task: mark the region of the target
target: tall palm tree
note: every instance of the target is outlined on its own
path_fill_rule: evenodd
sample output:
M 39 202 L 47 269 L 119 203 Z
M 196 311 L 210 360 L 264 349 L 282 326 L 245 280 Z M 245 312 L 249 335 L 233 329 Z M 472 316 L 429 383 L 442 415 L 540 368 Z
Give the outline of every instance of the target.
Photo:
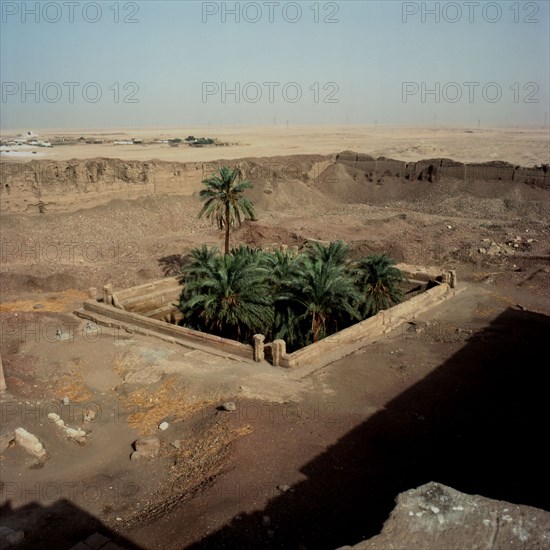
M 395 260 L 383 255 L 372 255 L 357 261 L 355 274 L 358 287 L 362 295 L 362 301 L 360 307 L 360 311 L 363 318 L 369 317 L 402 301 L 403 297 L 403 292 L 399 284 L 403 281 L 403 275 L 401 271 L 395 267 Z
M 249 340 L 254 333 L 266 333 L 273 323 L 273 314 L 272 299 L 268 277 L 268 270 L 243 247 L 223 256 L 218 254 L 205 264 L 190 266 L 190 273 L 201 274 L 186 281 L 180 299 L 179 307 L 184 316 L 184 324 L 196 329 L 240 340 Z
M 205 215 L 218 225 L 219 230 L 225 229 L 225 255 L 229 255 L 230 229 L 237 221 L 240 226 L 244 216 L 256 221 L 256 215 L 251 201 L 243 195 L 244 191 L 253 187 L 252 183 L 241 179 L 241 172 L 239 168 L 233 169 L 224 166 L 219 169 L 219 174 L 206 179 L 202 182 L 207 188 L 200 190 L 199 198 L 206 202 L 199 213 L 199 218 Z

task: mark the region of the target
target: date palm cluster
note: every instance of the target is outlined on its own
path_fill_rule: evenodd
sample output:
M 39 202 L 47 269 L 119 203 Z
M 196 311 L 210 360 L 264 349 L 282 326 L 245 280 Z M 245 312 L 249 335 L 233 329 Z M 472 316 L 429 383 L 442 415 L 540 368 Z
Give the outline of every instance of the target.
M 232 249 L 228 254 L 221 254 L 216 247 L 203 246 L 192 251 L 188 256 L 181 274 L 182 289 L 178 306 L 183 315 L 184 326 L 249 343 L 254 334 L 261 333 L 269 339 L 284 338 L 290 351 L 317 341 L 395 304 L 401 301 L 403 295 L 401 289 L 402 273 L 396 268 L 393 260 L 384 255 L 374 255 L 355 261 L 351 259 L 349 246 L 340 240 L 326 244 L 312 241 L 303 251 L 277 250 L 270 252 L 244 246 Z
M 252 183 L 243 179 L 241 170 L 222 166 L 217 174 L 203 180 L 204 187 L 198 196 L 204 203 L 198 217 L 206 216 L 225 233 L 223 255 L 217 248 L 204 245 L 182 258 L 180 274 L 183 288 L 177 305 L 183 315 L 182 324 L 190 328 L 249 343 L 254 334 L 264 334 L 269 340 L 284 339 L 290 351 L 320 340 L 401 301 L 403 296 L 400 284 L 403 278 L 394 261 L 384 255 L 374 255 L 353 262 L 348 244 L 338 240 L 327 244 L 312 241 L 303 251 L 279 250 L 269 252 L 246 246 L 230 249 L 230 228 L 248 218 L 255 221 L 256 215 L 253 205 L 245 195 L 245 191 L 253 187 Z

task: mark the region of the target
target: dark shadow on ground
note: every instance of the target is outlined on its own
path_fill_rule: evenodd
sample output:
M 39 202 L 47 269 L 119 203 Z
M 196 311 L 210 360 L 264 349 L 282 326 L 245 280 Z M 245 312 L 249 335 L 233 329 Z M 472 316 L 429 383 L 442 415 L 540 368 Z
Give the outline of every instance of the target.
M 343 437 L 301 470 L 308 478 L 271 501 L 265 509 L 252 514 L 245 514 L 189 548 L 194 549 L 247 548 L 333 549 L 346 544 L 353 544 L 378 533 L 394 505 L 394 500 L 398 493 L 433 480 L 465 492 L 550 510 L 548 471 L 549 458 L 542 447 L 548 437 L 549 395 L 548 342 L 550 338 L 550 318 L 543 315 L 509 308 L 430 375 L 389 402 L 386 408 Z M 271 517 L 271 525 L 262 527 L 262 515 Z
M 17 508 L 12 508 L 9 501 L 0 507 L 0 516 L 2 520 L 2 525 L 24 532 L 25 536 L 22 542 L 14 548 L 18 550 L 67 550 L 93 536 L 95 540 L 103 540 L 103 545 L 90 546 L 90 548 L 102 548 L 108 542 L 101 537 L 104 537 L 124 550 L 142 550 L 141 548 L 109 528 L 98 519 L 66 499 L 61 499 L 46 507 L 35 501 Z M 114 549 L 114 545 L 105 547 Z
M 173 254 L 171 255 L 165 256 L 158 259 L 158 263 L 162 270 L 163 274 L 167 277 L 173 277 L 180 276 L 184 267 L 189 264 L 190 258 L 188 254 Z

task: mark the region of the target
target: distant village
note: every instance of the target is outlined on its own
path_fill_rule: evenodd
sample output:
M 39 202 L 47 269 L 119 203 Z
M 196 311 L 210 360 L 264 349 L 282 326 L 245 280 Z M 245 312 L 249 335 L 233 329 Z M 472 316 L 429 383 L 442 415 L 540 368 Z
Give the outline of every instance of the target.
M 116 146 L 129 145 L 143 145 L 166 144 L 172 147 L 186 146 L 191 147 L 208 147 L 227 146 L 232 144 L 220 141 L 215 138 L 189 136 L 184 139 L 177 137 L 173 138 L 157 139 L 150 141 L 145 141 L 141 138 L 118 139 L 114 140 L 101 139 L 94 137 L 55 136 L 49 141 L 39 139 L 39 135 L 29 130 L 26 134 L 21 134 L 15 138 L 9 138 L 4 140 L 0 140 L 0 147 L 3 152 L 9 152 L 9 148 L 14 148 L 14 150 L 31 147 L 45 147 L 64 146 L 82 144 L 107 144 L 111 143 Z
M 40 140 L 38 135 L 31 131 L 29 131 L 25 134 L 21 134 L 15 138 L 10 139 L 2 141 L 0 141 L 0 146 L 5 147 L 15 146 L 16 147 L 21 146 L 25 146 L 52 147 L 52 143 L 48 141 Z
M 184 139 L 179 138 L 159 139 L 152 142 L 145 142 L 140 138 L 134 138 L 127 140 L 116 140 L 112 143 L 116 145 L 136 145 L 134 144 L 144 145 L 156 143 L 159 144 L 167 144 L 173 147 L 179 147 L 181 143 L 186 146 L 196 147 L 213 146 L 226 146 L 230 144 L 220 142 L 216 139 L 212 138 L 207 138 L 201 137 L 197 138 L 193 136 L 189 136 Z

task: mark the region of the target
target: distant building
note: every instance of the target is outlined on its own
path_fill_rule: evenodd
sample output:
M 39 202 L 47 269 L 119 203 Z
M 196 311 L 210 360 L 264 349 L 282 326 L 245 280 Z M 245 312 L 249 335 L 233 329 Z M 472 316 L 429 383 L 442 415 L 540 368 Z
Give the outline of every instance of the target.
M 25 133 L 21 134 L 18 136 L 18 140 L 26 141 L 35 139 L 39 137 L 39 135 L 30 130 Z

